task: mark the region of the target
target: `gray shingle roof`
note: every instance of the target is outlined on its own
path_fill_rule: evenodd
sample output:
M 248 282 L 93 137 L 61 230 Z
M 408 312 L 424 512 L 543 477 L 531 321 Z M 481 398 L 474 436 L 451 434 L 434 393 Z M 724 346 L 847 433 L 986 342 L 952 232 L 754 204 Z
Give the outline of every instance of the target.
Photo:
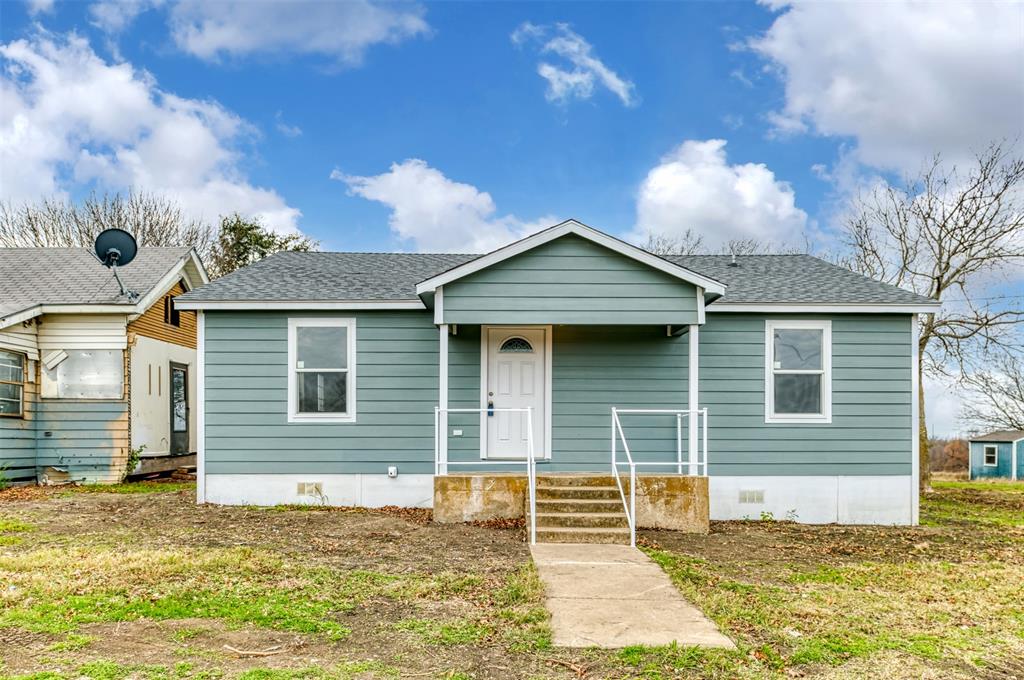
M 224 301 L 294 301 L 416 300 L 416 283 L 476 258 L 480 254 L 452 254 L 281 252 L 183 295 L 181 300 Z M 928 299 L 892 286 L 886 285 L 808 255 L 758 255 L 737 257 L 738 267 L 730 267 L 730 256 L 697 255 L 693 256 L 671 256 L 666 258 L 688 269 L 727 284 L 725 303 L 920 304 Z
M 717 255 L 669 256 L 670 261 L 726 284 L 727 290 L 720 303 L 772 304 L 777 303 L 859 304 L 917 304 L 934 302 L 927 298 L 891 285 L 885 284 L 809 255 L 797 254 L 793 255 L 757 255 L 737 257 L 737 267 L 730 266 L 731 255 Z
M 993 442 L 1014 442 L 1024 438 L 1024 430 L 1002 430 L 983 435 L 977 436 L 970 438 L 970 441 Z
M 0 319 L 39 305 L 133 305 L 130 301 L 120 295 L 120 289 L 110 270 L 103 266 L 87 248 L 0 248 Z M 119 269 L 119 273 L 127 289 L 144 296 L 175 266 L 191 251 L 187 247 L 153 247 L 139 249 L 137 257 L 128 265 Z

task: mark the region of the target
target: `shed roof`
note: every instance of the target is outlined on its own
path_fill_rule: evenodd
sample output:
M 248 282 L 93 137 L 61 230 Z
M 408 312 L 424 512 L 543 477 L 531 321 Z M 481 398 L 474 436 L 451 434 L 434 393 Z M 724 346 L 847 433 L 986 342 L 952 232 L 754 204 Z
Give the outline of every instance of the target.
M 970 441 L 989 442 L 1014 442 L 1024 438 L 1024 430 L 1000 430 L 983 435 L 971 437 Z

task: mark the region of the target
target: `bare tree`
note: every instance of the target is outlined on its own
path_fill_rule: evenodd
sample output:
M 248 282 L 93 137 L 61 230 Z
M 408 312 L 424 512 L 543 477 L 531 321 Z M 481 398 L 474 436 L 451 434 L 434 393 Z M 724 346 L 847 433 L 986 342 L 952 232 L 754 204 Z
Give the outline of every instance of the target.
M 677 235 L 671 235 L 648 232 L 647 239 L 644 249 L 658 255 L 692 255 L 704 252 L 704 236 L 688 228 L 684 233 Z
M 195 248 L 204 261 L 209 261 L 216 238 L 216 232 L 211 226 L 187 216 L 175 202 L 159 195 L 141 192 L 131 192 L 125 195 L 119 193 L 99 195 L 92 194 L 80 203 L 50 199 L 46 199 L 37 204 L 27 204 L 17 207 L 5 203 L 0 205 L 0 247 L 91 247 L 97 233 L 108 228 L 120 228 L 132 233 L 141 246 L 187 246 Z
M 857 271 L 939 301 L 951 301 L 938 313 L 920 317 L 919 349 L 922 359 L 919 378 L 926 373 L 963 376 L 971 372 L 974 361 L 987 349 L 1009 346 L 1012 327 L 1024 320 L 1024 310 L 1005 296 L 977 295 L 987 281 L 1024 261 L 1024 159 L 1012 155 L 1003 144 L 991 144 L 965 173 L 944 164 L 938 156 L 916 177 L 899 186 L 884 184 L 854 200 L 846 227 L 846 241 L 852 253 L 848 266 Z M 930 491 L 923 380 L 920 380 L 920 422 L 921 488 Z
M 1001 352 L 998 357 L 992 359 L 988 368 L 972 373 L 965 377 L 964 382 L 970 390 L 965 399 L 964 420 L 972 424 L 991 430 L 1024 430 L 1024 362 L 1019 355 L 1008 352 Z
M 773 242 L 753 238 L 731 239 L 718 249 L 708 248 L 703 234 L 698 233 L 691 229 L 688 229 L 680 235 L 670 235 L 652 232 L 647 232 L 647 240 L 643 248 L 649 252 L 660 255 L 680 255 L 723 254 L 740 256 L 753 255 L 806 253 L 811 251 L 810 242 L 805 243 L 802 248 L 788 245 L 778 245 Z

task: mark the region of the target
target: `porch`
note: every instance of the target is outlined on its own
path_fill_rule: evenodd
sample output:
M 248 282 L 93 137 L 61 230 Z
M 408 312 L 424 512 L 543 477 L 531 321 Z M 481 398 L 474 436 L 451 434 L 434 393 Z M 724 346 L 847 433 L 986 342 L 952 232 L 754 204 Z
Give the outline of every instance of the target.
M 679 328 L 646 326 L 582 326 L 556 325 L 488 325 L 441 328 L 441 400 L 434 413 L 434 509 L 436 522 L 527 517 L 531 542 L 634 542 L 637 527 L 662 528 L 704 533 L 708 530 L 708 412 L 697 403 L 699 324 Z

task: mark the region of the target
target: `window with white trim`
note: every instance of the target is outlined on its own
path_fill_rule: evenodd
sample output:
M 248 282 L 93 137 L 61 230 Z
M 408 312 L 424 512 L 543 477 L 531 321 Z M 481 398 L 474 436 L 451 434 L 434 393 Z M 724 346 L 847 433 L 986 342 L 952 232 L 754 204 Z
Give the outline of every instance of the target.
M 0 416 L 19 417 L 24 416 L 24 400 L 26 356 L 21 353 L 0 350 Z
M 983 453 L 984 457 L 983 462 L 984 466 L 994 467 L 998 465 L 998 445 L 985 445 Z
M 766 344 L 765 387 L 766 406 L 765 421 L 769 423 L 831 423 L 831 322 L 799 320 L 792 321 L 770 320 L 766 322 Z
M 356 413 L 355 388 L 356 345 L 355 318 L 290 318 L 288 328 L 288 422 L 354 422 Z

